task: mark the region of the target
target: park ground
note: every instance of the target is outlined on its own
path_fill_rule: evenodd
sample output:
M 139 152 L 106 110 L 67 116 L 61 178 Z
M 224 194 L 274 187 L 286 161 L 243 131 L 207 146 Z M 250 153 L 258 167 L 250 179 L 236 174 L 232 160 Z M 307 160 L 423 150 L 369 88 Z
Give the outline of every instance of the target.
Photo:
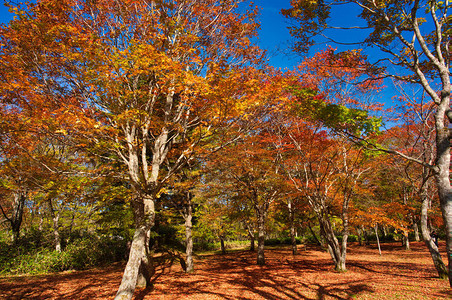
M 217 254 L 198 255 L 195 261 L 196 272 L 187 275 L 182 271 L 179 262 L 168 257 L 159 259 L 159 266 L 153 279 L 154 284 L 152 289 L 137 289 L 134 299 L 235 299 L 243 300 L 252 299 L 452 299 L 452 290 L 448 285 L 448 281 L 438 279 L 429 254 L 422 242 L 411 243 L 411 251 L 404 250 L 400 243 L 382 244 L 382 256 L 380 256 L 375 245 L 368 246 L 350 245 L 347 262 L 348 271 L 344 273 L 335 272 L 329 254 L 317 247 L 299 245 L 299 255 L 293 256 L 289 247 L 276 247 L 266 250 L 266 266 L 257 266 L 255 262 L 256 254 L 249 251 L 234 251 L 225 255 Z M 120 263 L 102 268 L 37 276 L 0 277 L 0 299 L 112 299 L 120 283 L 124 264 Z M 444 243 L 440 247 L 445 258 Z

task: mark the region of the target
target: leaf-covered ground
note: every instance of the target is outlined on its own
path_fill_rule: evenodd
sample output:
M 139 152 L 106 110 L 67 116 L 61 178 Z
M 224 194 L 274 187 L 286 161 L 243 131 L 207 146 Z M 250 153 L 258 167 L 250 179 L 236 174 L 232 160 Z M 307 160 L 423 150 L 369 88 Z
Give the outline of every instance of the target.
M 255 264 L 255 254 L 248 251 L 235 252 L 225 255 L 208 255 L 197 257 L 195 273 L 188 275 L 183 273 L 178 262 L 169 260 L 162 260 L 155 277 L 153 290 L 137 289 L 134 299 L 327 299 L 452 299 L 452 292 L 447 281 L 437 279 L 433 265 L 425 246 L 420 242 L 411 244 L 412 251 L 404 251 L 399 243 L 387 244 L 382 245 L 383 255 L 379 256 L 376 246 L 363 247 L 356 245 L 350 245 L 347 263 L 348 271 L 344 273 L 334 272 L 329 254 L 317 248 L 300 246 L 300 255 L 293 256 L 288 247 L 270 249 L 266 250 L 267 266 L 260 267 Z M 116 264 L 105 268 L 76 272 L 68 272 L 43 276 L 29 276 L 0 278 L 0 299 L 112 299 L 120 282 L 124 265 Z M 441 247 L 444 251 L 444 243 Z

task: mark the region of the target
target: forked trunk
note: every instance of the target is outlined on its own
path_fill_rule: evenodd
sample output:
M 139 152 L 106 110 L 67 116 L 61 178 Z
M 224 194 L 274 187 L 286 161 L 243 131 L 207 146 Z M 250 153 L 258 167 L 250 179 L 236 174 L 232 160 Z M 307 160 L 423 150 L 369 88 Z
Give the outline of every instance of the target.
M 115 300 L 125 300 L 132 299 L 133 293 L 137 285 L 141 285 L 143 279 L 146 283 L 146 285 L 150 285 L 150 270 L 148 253 L 147 249 L 148 231 L 149 233 L 148 226 L 143 226 L 139 228 L 136 228 L 131 247 L 129 257 L 120 286 L 116 295 Z
M 346 272 L 346 253 L 344 248 L 344 252 L 341 251 L 341 247 L 335 235 L 331 224 L 329 219 L 321 214 L 317 214 L 321 228 L 321 232 L 323 236 L 327 243 L 328 251 L 332 259 L 335 266 L 335 270 L 342 272 Z M 347 240 L 348 236 L 345 236 L 345 245 Z
M 155 212 L 154 200 L 148 195 L 135 199 L 132 203 L 136 227 L 130 250 L 129 258 L 126 266 L 120 286 L 116 295 L 115 300 L 127 300 L 132 299 L 134 291 L 137 286 L 144 286 L 149 287 L 151 284 L 151 277 L 153 273 L 152 259 L 149 252 L 149 247 L 150 229 L 153 227 Z
M 21 191 L 14 193 L 14 205 L 12 215 L 11 217 L 8 217 L 3 209 L 3 208 L 0 204 L 0 209 L 2 213 L 6 220 L 10 223 L 13 236 L 13 241 L 16 245 L 18 241 L 20 236 L 20 228 L 22 223 L 23 217 L 23 211 L 25 204 L 26 197 L 26 193 L 22 191 Z

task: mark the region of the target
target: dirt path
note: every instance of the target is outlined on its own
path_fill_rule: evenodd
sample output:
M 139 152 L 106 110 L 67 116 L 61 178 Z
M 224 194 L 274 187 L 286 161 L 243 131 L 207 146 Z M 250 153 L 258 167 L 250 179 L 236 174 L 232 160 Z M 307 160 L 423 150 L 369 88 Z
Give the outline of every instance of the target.
M 300 255 L 292 256 L 289 248 L 281 248 L 266 250 L 267 266 L 260 267 L 255 264 L 255 253 L 244 251 L 223 255 L 214 255 L 199 257 L 196 261 L 196 273 L 188 275 L 183 273 L 178 263 L 171 264 L 168 260 L 159 268 L 154 280 L 155 284 L 152 290 L 136 290 L 135 299 L 321 299 L 452 299 L 452 292 L 447 281 L 437 279 L 431 260 L 423 243 L 411 243 L 413 251 L 406 251 L 398 244 L 383 244 L 383 254 L 380 258 L 376 249 L 354 245 L 350 247 L 347 263 L 348 272 L 342 273 L 334 272 L 329 254 L 317 248 L 300 248 Z M 105 268 L 78 272 L 71 272 L 42 276 L 0 278 L 0 299 L 112 299 L 120 282 L 124 265 L 116 264 Z

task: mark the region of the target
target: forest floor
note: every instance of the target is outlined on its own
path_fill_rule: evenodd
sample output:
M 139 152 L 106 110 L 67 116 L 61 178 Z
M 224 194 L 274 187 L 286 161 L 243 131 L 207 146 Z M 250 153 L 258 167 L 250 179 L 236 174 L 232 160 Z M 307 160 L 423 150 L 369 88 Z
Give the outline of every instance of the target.
M 256 266 L 256 253 L 248 251 L 233 251 L 225 255 L 217 254 L 198 255 L 195 261 L 196 272 L 188 275 L 183 272 L 178 261 L 162 258 L 153 281 L 153 289 L 137 289 L 134 299 L 304 299 L 452 299 L 452 291 L 448 285 L 448 281 L 438 279 L 427 249 L 422 242 L 411 243 L 412 252 L 402 249 L 401 243 L 382 244 L 382 256 L 380 256 L 375 245 L 368 246 L 350 245 L 347 260 L 347 272 L 341 273 L 334 271 L 330 255 L 317 247 L 299 246 L 299 255 L 293 256 L 289 247 L 274 247 L 265 250 L 266 266 Z M 17 276 L 0 278 L 0 299 L 113 299 L 121 280 L 124 263 L 119 263 L 103 268 L 68 272 L 39 276 Z M 444 242 L 440 246 L 444 260 L 446 258 Z

